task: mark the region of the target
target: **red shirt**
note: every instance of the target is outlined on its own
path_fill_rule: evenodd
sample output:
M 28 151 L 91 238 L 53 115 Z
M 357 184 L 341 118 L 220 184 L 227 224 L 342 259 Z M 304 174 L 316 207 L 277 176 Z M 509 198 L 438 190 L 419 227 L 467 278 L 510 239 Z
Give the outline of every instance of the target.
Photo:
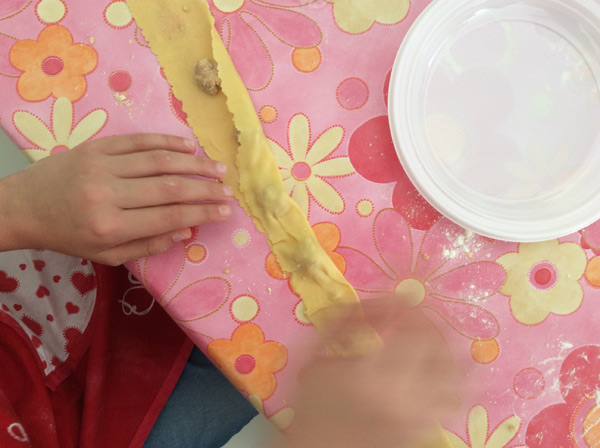
M 85 328 L 62 328 L 62 335 L 65 339 L 65 360 L 60 355 L 52 356 L 51 367 L 45 360 L 40 341 L 48 339 L 50 330 L 56 322 L 51 312 L 47 314 L 45 323 L 27 316 L 8 292 L 17 283 L 21 286 L 29 277 L 17 278 L 15 263 L 24 274 L 28 270 L 43 279 L 39 287 L 34 284 L 36 302 L 40 307 L 57 295 L 52 288 L 40 289 L 44 281 L 50 286 L 61 276 L 52 274 L 49 264 L 39 270 L 41 263 L 19 261 L 16 251 L 11 259 L 3 258 L 0 267 L 0 300 L 4 299 L 0 320 L 0 446 L 8 448 L 17 447 L 69 448 L 74 447 L 141 447 L 179 377 L 192 348 L 193 344 L 140 285 L 136 285 L 124 267 L 112 268 L 94 264 L 79 289 L 85 295 L 75 293 L 70 301 L 67 288 L 57 300 L 66 303 L 66 316 L 84 309 L 89 292 L 96 291 Z

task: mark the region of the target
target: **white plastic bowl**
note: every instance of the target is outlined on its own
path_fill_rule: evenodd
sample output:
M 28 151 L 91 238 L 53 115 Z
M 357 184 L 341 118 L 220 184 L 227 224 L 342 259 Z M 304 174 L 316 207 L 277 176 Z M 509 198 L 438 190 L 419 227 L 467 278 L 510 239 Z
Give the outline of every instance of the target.
M 501 240 L 527 242 L 548 240 L 575 232 L 600 218 L 600 2 L 596 0 L 434 0 L 416 20 L 398 52 L 391 77 L 389 100 L 389 119 L 396 150 L 406 173 L 419 191 L 437 210 L 456 223 L 483 235 Z

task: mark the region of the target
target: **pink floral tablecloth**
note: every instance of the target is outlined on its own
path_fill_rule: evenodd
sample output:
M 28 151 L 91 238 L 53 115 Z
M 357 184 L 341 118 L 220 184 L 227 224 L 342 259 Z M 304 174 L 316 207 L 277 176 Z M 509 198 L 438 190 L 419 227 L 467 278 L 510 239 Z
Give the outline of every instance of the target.
M 386 118 L 387 87 L 394 58 L 405 33 L 430 0 L 209 0 L 219 30 L 250 93 L 289 192 L 305 212 L 323 247 L 364 299 L 395 291 L 399 298 L 410 292 L 416 306 L 440 328 L 458 357 L 469 357 L 480 393 L 463 399 L 452 420 L 444 423 L 456 448 L 547 447 L 597 447 L 600 439 L 600 347 L 596 325 L 600 317 L 600 224 L 559 240 L 530 244 L 503 243 L 480 237 L 449 222 L 424 201 L 409 182 L 396 157 Z M 4 0 L 0 4 L 0 125 L 30 158 L 36 159 L 69 149 L 88 139 L 126 133 L 150 131 L 192 136 L 180 107 L 124 1 Z M 128 265 L 156 300 L 256 406 L 283 428 L 293 420 L 293 411 L 286 399 L 286 386 L 294 383 L 315 333 L 270 251 L 265 239 L 238 206 L 229 221 L 200 228 L 193 237 L 163 255 Z M 124 297 L 124 313 L 145 313 L 153 304 L 128 303 Z

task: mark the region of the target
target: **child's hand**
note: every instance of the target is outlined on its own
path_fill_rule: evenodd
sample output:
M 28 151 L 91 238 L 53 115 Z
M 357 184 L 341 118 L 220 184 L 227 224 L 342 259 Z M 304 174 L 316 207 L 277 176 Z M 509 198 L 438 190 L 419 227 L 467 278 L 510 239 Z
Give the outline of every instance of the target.
M 410 446 L 424 431 L 428 435 L 435 435 L 436 422 L 442 414 L 456 404 L 457 379 L 456 366 L 450 354 L 449 347 L 433 325 L 417 310 L 405 310 L 394 298 L 384 300 L 374 299 L 363 302 L 363 310 L 355 309 L 338 329 L 323 341 L 325 347 L 363 323 L 363 315 L 383 337 L 384 345 L 380 351 L 364 356 L 345 358 L 318 356 L 300 373 L 295 423 L 289 438 L 289 448 L 362 448 L 366 447 L 395 448 Z
M 212 179 L 221 179 L 225 174 L 225 167 L 204 157 L 194 157 L 194 144 L 179 137 L 155 134 L 137 134 L 107 138 L 86 142 L 71 150 L 41 160 L 26 169 L 0 181 L 0 250 L 23 249 L 47 249 L 111 265 L 118 265 L 128 260 L 161 253 L 175 243 L 191 236 L 190 227 L 209 222 L 225 220 L 232 212 L 226 202 L 233 198 L 228 186 L 214 181 L 192 178 L 186 175 L 197 175 Z

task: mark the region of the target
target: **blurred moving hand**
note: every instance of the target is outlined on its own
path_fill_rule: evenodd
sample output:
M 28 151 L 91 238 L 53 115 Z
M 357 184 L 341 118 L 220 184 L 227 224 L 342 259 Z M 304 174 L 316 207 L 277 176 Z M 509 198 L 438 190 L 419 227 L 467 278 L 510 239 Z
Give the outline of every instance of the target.
M 324 346 L 330 345 L 362 325 L 365 318 L 381 334 L 384 344 L 380 350 L 365 356 L 340 358 L 316 355 L 300 376 L 298 392 L 296 420 L 289 438 L 289 448 L 391 448 L 410 447 L 424 435 L 441 430 L 436 422 L 456 405 L 458 370 L 446 342 L 433 325 L 417 310 L 408 310 L 400 306 L 399 302 L 391 298 L 364 301 L 362 307 L 342 311 L 342 323 L 323 339 Z M 446 448 L 442 445 L 435 444 L 435 448 Z

